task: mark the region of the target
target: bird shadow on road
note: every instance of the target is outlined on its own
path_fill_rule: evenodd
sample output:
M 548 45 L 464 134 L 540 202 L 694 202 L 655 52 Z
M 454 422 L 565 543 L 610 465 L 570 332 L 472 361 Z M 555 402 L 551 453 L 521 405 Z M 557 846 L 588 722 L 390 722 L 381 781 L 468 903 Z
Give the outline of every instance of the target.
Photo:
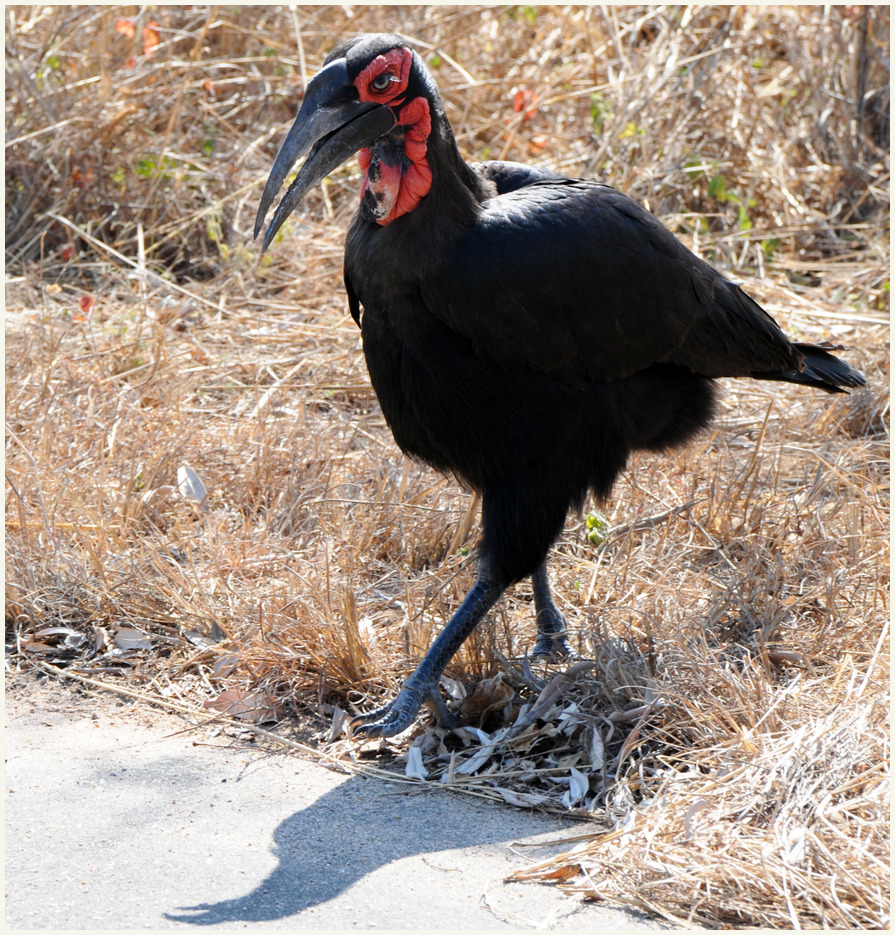
M 355 776 L 281 822 L 274 832 L 273 852 L 279 865 L 249 893 L 213 903 L 200 903 L 163 914 L 167 920 L 202 925 L 285 919 L 332 900 L 377 869 L 408 856 L 474 846 L 503 845 L 515 839 L 539 833 L 557 833 L 557 820 L 482 804 L 421 787 L 408 787 Z M 383 909 L 393 905 L 397 889 L 383 895 Z M 457 866 L 437 869 L 463 869 L 458 858 Z M 419 895 L 431 905 L 429 893 Z M 374 907 L 363 906 L 369 917 Z M 437 862 L 451 864 L 449 856 Z

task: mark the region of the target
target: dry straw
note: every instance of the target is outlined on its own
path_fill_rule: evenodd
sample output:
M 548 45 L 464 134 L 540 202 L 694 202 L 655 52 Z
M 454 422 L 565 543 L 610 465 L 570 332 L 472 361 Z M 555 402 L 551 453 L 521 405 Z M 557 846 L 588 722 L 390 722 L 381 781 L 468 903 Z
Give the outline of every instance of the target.
M 236 715 L 248 725 L 279 720 L 278 734 L 331 740 L 325 754 L 358 767 L 375 754 L 428 784 L 584 818 L 574 847 L 521 875 L 694 925 L 884 929 L 888 923 L 888 394 L 888 7 L 679 7 L 303 7 L 7 8 L 7 500 L 7 667 L 27 670 L 35 661 L 207 716 Z M 869 387 L 848 397 L 725 380 L 719 421 L 684 452 L 636 458 L 606 507 L 610 534 L 596 545 L 581 517 L 571 517 L 552 558 L 558 597 L 583 658 L 569 667 L 532 670 L 522 658 L 533 632 L 531 593 L 520 584 L 447 669 L 469 727 L 451 736 L 427 726 L 411 739 L 358 750 L 321 716 L 371 705 L 396 689 L 471 583 L 478 520 L 468 492 L 398 454 L 371 390 L 340 280 L 343 233 L 357 202 L 358 169 L 347 165 L 310 196 L 263 259 L 248 238 L 261 186 L 309 75 L 339 38 L 358 31 L 399 31 L 417 43 L 437 77 L 462 149 L 471 158 L 510 158 L 601 178 L 647 204 L 691 247 L 737 279 L 798 339 L 843 342 Z

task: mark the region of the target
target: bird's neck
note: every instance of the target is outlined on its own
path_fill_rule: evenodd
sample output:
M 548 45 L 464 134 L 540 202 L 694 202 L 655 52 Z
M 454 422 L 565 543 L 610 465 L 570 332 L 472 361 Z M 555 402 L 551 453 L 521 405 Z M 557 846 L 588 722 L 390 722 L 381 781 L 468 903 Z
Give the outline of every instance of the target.
M 421 95 L 401 107 L 395 130 L 360 152 L 358 158 L 364 177 L 361 192 L 361 212 L 369 220 L 383 227 L 406 215 L 437 209 L 441 223 L 452 220 L 463 225 L 474 222 L 478 206 L 487 196 L 481 180 L 463 160 L 439 100 L 432 101 Z

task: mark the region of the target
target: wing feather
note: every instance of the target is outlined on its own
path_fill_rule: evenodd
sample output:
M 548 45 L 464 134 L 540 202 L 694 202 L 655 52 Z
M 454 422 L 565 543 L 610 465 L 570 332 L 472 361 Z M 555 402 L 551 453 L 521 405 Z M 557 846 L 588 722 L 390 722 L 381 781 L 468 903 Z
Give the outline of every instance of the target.
M 532 369 L 551 372 L 568 381 L 617 379 L 659 362 L 671 361 L 709 377 L 747 375 L 754 372 L 800 369 L 800 356 L 770 316 L 735 285 L 689 251 L 656 218 L 624 194 L 595 182 L 543 177 L 515 189 L 504 180 L 504 192 L 484 203 L 479 221 L 462 236 L 450 262 L 420 287 L 429 310 L 471 341 L 477 354 L 509 370 Z M 494 170 L 491 178 L 523 181 L 513 170 Z

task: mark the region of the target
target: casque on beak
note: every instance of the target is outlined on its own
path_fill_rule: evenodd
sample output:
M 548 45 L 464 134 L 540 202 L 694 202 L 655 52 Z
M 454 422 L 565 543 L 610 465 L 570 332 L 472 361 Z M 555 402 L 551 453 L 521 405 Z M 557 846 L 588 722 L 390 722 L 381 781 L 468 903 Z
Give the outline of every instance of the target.
M 392 129 L 397 119 L 389 108 L 376 103 L 359 101 L 349 78 L 345 59 L 337 59 L 324 67 L 308 84 L 303 102 L 296 118 L 278 153 L 264 189 L 255 222 L 254 237 L 259 235 L 267 213 L 283 182 L 297 160 L 309 153 L 298 174 L 279 203 L 263 240 L 262 251 L 266 250 L 278 230 L 300 201 L 314 185 L 358 151 Z

